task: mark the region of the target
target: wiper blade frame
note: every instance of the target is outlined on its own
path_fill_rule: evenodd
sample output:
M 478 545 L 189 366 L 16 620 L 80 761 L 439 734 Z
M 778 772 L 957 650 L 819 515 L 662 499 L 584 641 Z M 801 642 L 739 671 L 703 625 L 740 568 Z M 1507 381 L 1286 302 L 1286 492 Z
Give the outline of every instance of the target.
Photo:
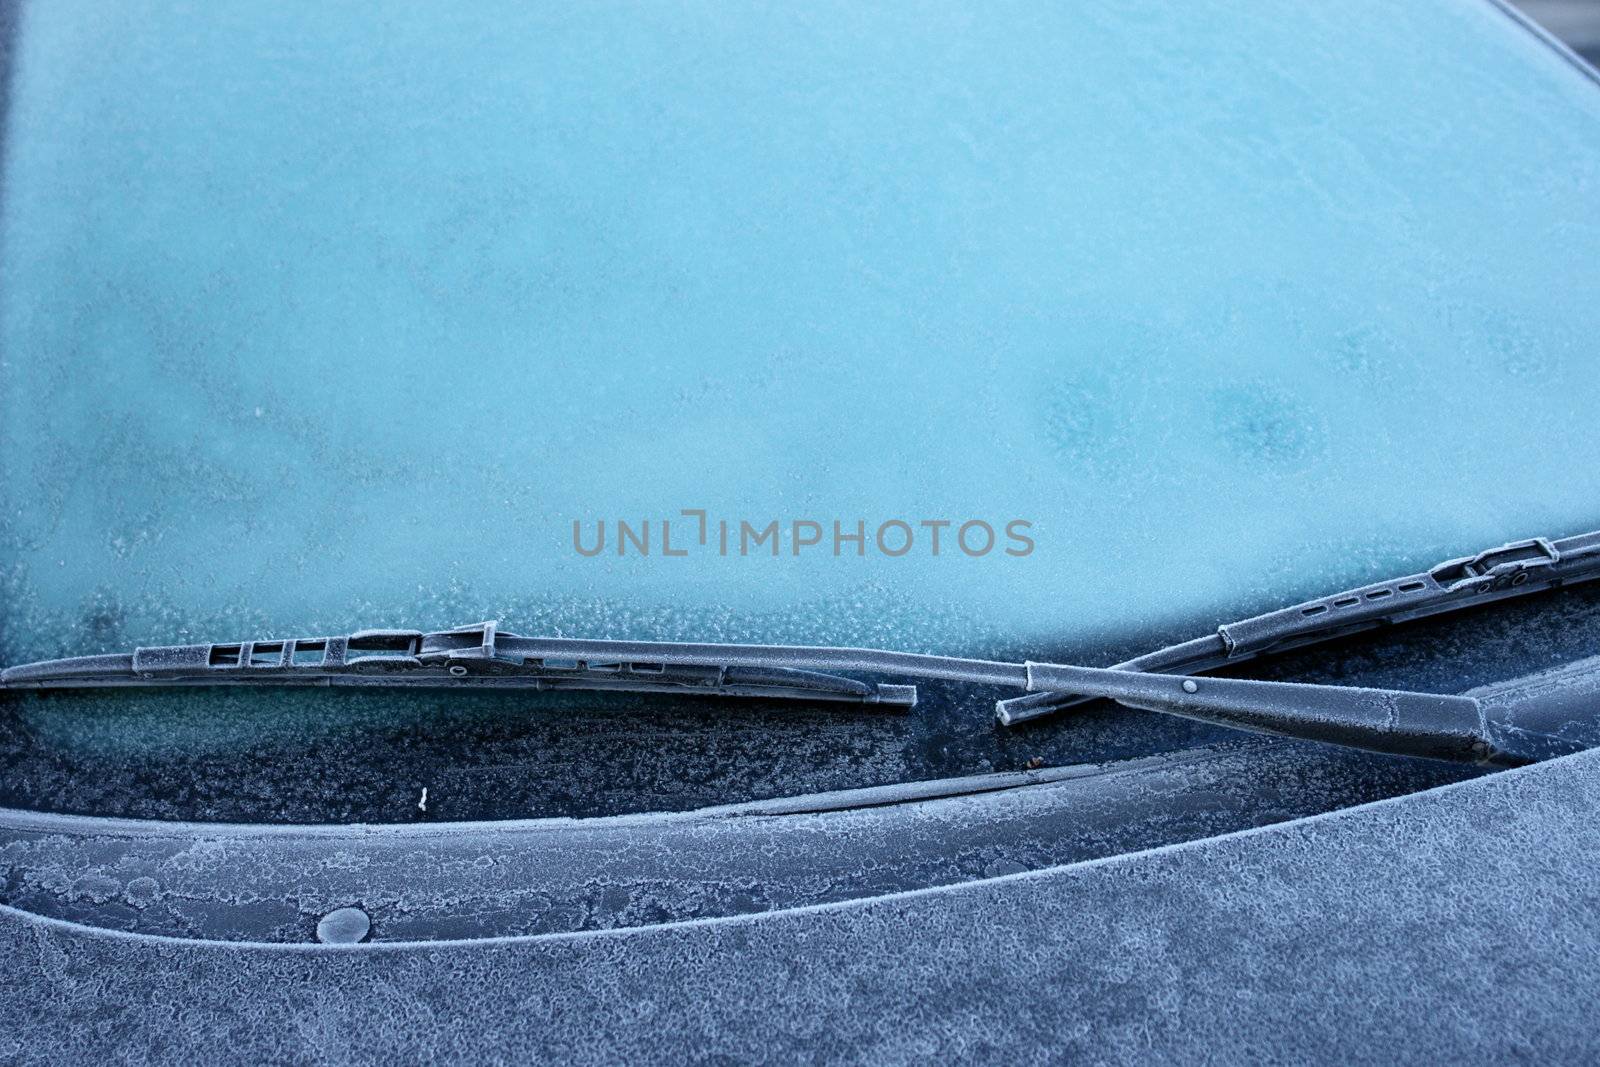
M 494 622 L 447 631 L 365 630 L 345 636 L 138 648 L 131 654 L 77 657 L 18 666 L 0 672 L 4 688 L 94 688 L 217 685 L 611 690 L 636 692 L 830 701 L 909 708 L 916 704 L 916 687 L 865 682 L 853 678 L 762 663 L 743 665 L 706 659 L 675 663 L 624 656 L 582 656 L 559 639 L 538 656 L 525 650 L 530 639 L 497 632 Z

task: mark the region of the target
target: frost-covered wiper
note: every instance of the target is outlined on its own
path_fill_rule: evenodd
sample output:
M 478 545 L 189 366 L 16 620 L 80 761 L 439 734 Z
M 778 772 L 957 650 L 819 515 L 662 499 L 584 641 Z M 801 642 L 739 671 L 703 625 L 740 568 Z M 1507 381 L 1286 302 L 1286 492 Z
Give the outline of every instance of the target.
M 1494 694 L 1457 696 L 1299 683 L 1188 677 L 1034 662 L 1014 663 L 863 648 L 711 644 L 520 637 L 487 624 L 446 631 L 369 630 L 344 637 L 144 648 L 130 654 L 80 657 L 15 667 L 0 672 L 0 683 L 12 689 L 149 685 L 323 685 L 621 689 L 841 700 L 908 706 L 916 699 L 912 687 L 871 683 L 824 672 L 890 674 L 1110 698 L 1126 705 L 1241 728 L 1412 756 L 1513 766 L 1576 750 L 1584 746 L 1518 718 L 1528 706 L 1549 704 L 1545 690 L 1497 701 Z M 1570 716 L 1572 694 L 1600 688 L 1600 667 L 1566 679 L 1557 711 Z
M 144 686 L 286 686 L 495 688 L 612 690 L 830 701 L 909 707 L 916 703 L 913 686 L 877 684 L 831 674 L 756 663 L 740 665 L 714 658 L 672 663 L 645 655 L 589 656 L 576 659 L 559 639 L 532 651 L 529 643 L 541 641 L 498 631 L 494 621 L 473 626 L 431 633 L 409 630 L 366 630 L 343 636 L 139 648 L 128 654 L 99 655 L 40 662 L 0 671 L 0 682 L 7 688 L 98 688 Z
M 1446 561 L 1422 572 L 1351 589 L 1218 627 L 1216 633 L 1160 649 L 1115 665 L 1116 670 L 1181 674 L 1196 673 L 1270 653 L 1296 648 L 1372 629 L 1600 577 L 1600 530 L 1553 541 L 1536 538 L 1513 542 L 1466 557 Z M 1092 694 L 1067 691 L 1042 693 L 996 702 L 997 718 L 1008 725 L 1047 715 L 1092 699 Z

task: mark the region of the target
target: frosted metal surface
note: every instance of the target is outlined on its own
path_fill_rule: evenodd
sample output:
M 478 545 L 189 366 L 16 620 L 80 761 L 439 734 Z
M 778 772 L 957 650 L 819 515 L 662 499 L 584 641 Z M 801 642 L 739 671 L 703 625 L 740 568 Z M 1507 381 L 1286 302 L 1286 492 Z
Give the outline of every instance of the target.
M 948 888 L 742 918 L 613 932 L 354 950 L 302 945 L 246 947 L 113 935 L 0 907 L 0 948 L 15 965 L 1 970 L 0 1051 L 49 1063 L 101 1062 L 143 1047 L 241 1064 L 310 1058 L 387 1063 L 425 1049 L 457 1060 L 520 1056 L 574 1063 L 677 1062 L 698 1057 L 903 1064 L 939 1059 L 1010 1065 L 1076 1058 L 1115 1063 L 1305 1060 L 1388 1064 L 1399 1054 L 1445 1063 L 1593 1060 L 1594 1030 L 1579 1006 L 1600 994 L 1600 942 L 1594 922 L 1598 753 L 1592 752 L 1425 793 L 1247 833 Z

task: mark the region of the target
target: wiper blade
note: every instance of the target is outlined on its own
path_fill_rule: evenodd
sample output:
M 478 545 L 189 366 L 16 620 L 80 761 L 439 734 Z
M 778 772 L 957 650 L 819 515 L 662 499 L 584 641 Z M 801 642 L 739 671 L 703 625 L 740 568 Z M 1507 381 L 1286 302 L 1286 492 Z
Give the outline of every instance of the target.
M 1474 555 L 1446 561 L 1419 573 L 1355 588 L 1218 627 L 1217 633 L 1172 645 L 1114 665 L 1114 670 L 1190 674 L 1360 632 L 1600 577 L 1600 530 L 1557 540 L 1535 538 L 1513 542 Z M 1011 725 L 1048 715 L 1093 699 L 1093 694 L 1066 691 L 1040 693 L 996 702 L 997 719 Z
M 497 631 L 495 622 L 435 633 L 407 630 L 365 630 L 345 636 L 138 648 L 131 654 L 76 657 L 19 666 L 0 671 L 0 684 L 7 688 L 91 688 L 216 685 L 617 690 L 639 692 L 831 701 L 909 708 L 916 703 L 916 687 L 870 683 L 841 676 L 763 664 L 744 666 L 710 660 L 671 664 L 639 657 L 607 656 L 577 658 L 559 642 L 542 655 L 529 655 L 513 646 L 529 640 Z
M 913 687 L 870 683 L 823 672 L 846 671 L 892 674 L 1110 698 L 1129 706 L 1240 728 L 1426 758 L 1514 765 L 1552 754 L 1548 747 L 1530 750 L 1524 737 L 1504 733 L 1476 697 L 1283 682 L 1188 677 L 1034 662 L 1015 663 L 874 649 L 806 646 L 709 644 L 530 637 L 498 632 L 493 623 L 447 631 L 371 630 L 344 637 L 144 648 L 128 655 L 89 656 L 14 667 L 0 673 L 0 684 L 14 689 L 146 685 L 329 685 L 542 688 L 627 688 L 661 692 L 793 697 L 909 706 L 915 699 Z

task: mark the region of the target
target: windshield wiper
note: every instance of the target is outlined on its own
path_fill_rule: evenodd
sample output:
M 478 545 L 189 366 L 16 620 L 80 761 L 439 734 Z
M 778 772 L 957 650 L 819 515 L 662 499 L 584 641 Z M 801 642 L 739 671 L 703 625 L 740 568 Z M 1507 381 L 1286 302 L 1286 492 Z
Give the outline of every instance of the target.
M 0 671 L 0 684 L 9 689 L 181 685 L 322 685 L 613 689 L 837 700 L 908 706 L 916 699 L 913 687 L 869 683 L 824 672 L 845 671 L 908 676 L 1109 698 L 1125 705 L 1234 727 L 1411 756 L 1511 766 L 1581 749 L 1581 742 L 1557 737 L 1524 713 L 1526 704 L 1549 700 L 1539 693 L 1501 700 L 1341 686 L 1208 678 L 1031 662 L 1015 663 L 864 648 L 711 644 L 528 637 L 499 632 L 493 622 L 449 631 L 369 630 L 343 637 L 141 648 L 131 654 L 90 656 L 19 666 Z M 1558 686 L 1565 695 L 1600 678 L 1599 669 Z M 1571 717 L 1570 701 L 1557 709 Z
M 849 702 L 908 708 L 916 703 L 916 687 L 870 683 L 842 676 L 759 663 L 740 665 L 714 660 L 673 663 L 641 656 L 589 656 L 579 659 L 557 646 L 537 656 L 520 650 L 530 640 L 498 631 L 494 621 L 448 631 L 366 630 L 343 636 L 139 648 L 130 654 L 90 656 L 40 662 L 0 671 L 0 684 L 7 688 L 99 688 L 145 686 L 219 686 L 450 687 L 607 690 Z
M 1190 674 L 1377 628 L 1600 577 L 1600 530 L 1553 541 L 1536 538 L 1513 542 L 1466 557 L 1446 561 L 1423 572 L 1355 588 L 1221 626 L 1214 634 L 1172 645 L 1114 665 L 1116 670 L 1178 674 Z M 1009 726 L 1053 713 L 1093 699 L 1093 694 L 1067 691 L 1040 693 L 996 702 L 997 719 Z

